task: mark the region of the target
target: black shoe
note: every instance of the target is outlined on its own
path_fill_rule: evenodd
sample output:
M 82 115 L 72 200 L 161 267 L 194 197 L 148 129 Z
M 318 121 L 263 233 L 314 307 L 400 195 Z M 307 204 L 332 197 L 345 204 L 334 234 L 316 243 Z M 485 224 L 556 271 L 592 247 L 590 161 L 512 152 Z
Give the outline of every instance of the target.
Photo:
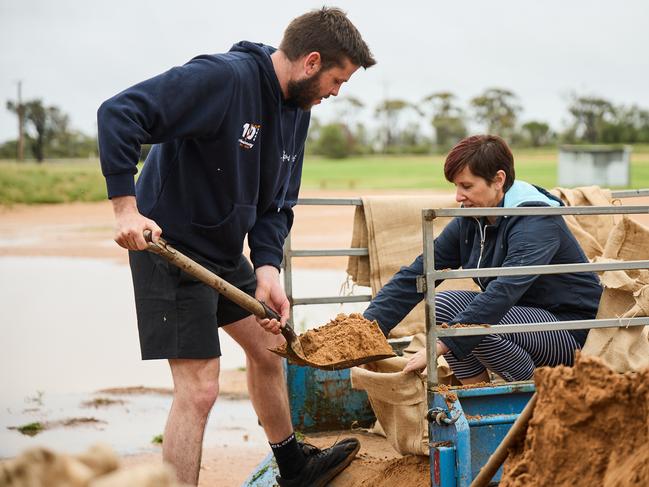
M 360 448 L 360 444 L 358 440 L 354 438 L 347 438 L 333 445 L 332 447 L 321 450 L 311 445 L 304 443 L 300 443 L 306 458 L 306 464 L 295 478 L 288 479 L 284 479 L 279 476 L 276 479 L 280 487 L 324 487 L 339 473 L 350 464 L 356 455 Z
M 309 443 L 301 441 L 298 441 L 298 444 L 302 450 L 305 457 L 309 457 L 310 456 L 318 453 L 322 451 L 321 449 Z M 351 437 L 347 437 L 349 438 L 344 438 L 338 441 L 336 441 L 335 445 L 339 445 L 351 443 L 358 443 L 358 439 Z

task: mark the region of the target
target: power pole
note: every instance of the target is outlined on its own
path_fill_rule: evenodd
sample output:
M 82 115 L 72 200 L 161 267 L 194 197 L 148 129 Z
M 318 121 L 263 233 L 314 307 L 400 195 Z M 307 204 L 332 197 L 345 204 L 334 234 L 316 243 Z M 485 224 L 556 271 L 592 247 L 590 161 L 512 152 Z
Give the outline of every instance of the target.
M 24 160 L 24 107 L 22 101 L 22 82 L 21 80 L 17 82 L 18 86 L 17 112 L 18 118 L 18 133 L 17 156 L 18 160 L 20 161 Z

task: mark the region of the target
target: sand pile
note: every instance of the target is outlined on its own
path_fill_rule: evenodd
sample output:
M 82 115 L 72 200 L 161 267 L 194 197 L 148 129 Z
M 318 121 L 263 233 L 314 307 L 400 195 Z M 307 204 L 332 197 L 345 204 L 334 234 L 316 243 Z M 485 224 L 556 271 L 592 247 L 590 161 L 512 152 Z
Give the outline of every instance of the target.
M 349 315 L 341 313 L 328 323 L 320 327 L 310 330 L 299 336 L 306 358 L 311 362 L 322 365 L 352 361 L 362 357 L 378 355 L 383 357 L 388 356 L 393 356 L 394 352 L 375 321 L 369 321 L 356 312 Z M 286 355 L 286 344 L 276 349 L 281 355 Z
M 540 368 L 535 375 L 538 399 L 525 439 L 515 447 L 505 465 L 501 487 L 584 486 L 624 487 L 649 485 L 649 369 L 642 372 L 615 373 L 600 360 L 592 357 L 580 356 L 573 367 Z

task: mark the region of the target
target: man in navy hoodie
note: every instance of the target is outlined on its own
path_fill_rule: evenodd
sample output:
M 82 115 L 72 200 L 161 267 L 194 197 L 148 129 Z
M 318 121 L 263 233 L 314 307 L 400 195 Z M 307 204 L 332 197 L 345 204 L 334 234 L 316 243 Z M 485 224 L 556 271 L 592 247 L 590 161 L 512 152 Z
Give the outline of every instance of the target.
M 376 63 L 357 29 L 339 8 L 323 8 L 295 18 L 286 29 L 279 49 L 244 41 L 234 45 L 228 53 L 199 56 L 182 65 L 125 90 L 103 103 L 98 112 L 98 130 L 101 165 L 116 218 L 115 242 L 128 250 L 134 286 L 142 359 L 168 359 L 174 383 L 174 398 L 164 434 L 163 459 L 175 466 L 180 481 L 195 485 L 198 481 L 203 435 L 208 415 L 217 397 L 220 349 L 217 326 L 221 326 L 243 347 L 247 358 L 248 386 L 251 400 L 270 443 L 280 471 L 280 486 L 320 486 L 325 484 L 352 461 L 360 445 L 352 438 L 323 450 L 297 442 L 292 428 L 282 362 L 267 350 L 283 340 L 262 327 L 275 332 L 288 319 L 289 303 L 278 281 L 283 244 L 293 222 L 292 206 L 296 205 L 311 107 L 337 92 L 359 67 L 367 68 Z M 281 316 L 281 323 L 260 321 L 204 285 L 147 251 L 143 231 L 151 230 L 154 242 L 162 233 L 169 242 L 234 285 L 272 306 Z M 142 144 L 153 144 L 136 185 L 134 177 Z M 252 264 L 242 255 L 243 241 L 247 235 Z

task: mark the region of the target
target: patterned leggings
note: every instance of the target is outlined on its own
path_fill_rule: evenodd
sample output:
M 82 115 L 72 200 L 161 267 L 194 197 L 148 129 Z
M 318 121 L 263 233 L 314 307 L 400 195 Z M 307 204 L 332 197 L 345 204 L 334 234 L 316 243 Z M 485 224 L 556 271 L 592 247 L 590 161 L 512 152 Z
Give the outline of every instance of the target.
M 563 365 L 572 366 L 574 359 L 575 351 L 581 347 L 567 330 L 554 330 L 552 331 L 488 335 L 462 360 L 458 360 L 450 350 L 444 356 L 457 378 L 462 379 L 477 376 L 487 369 L 498 374 L 507 381 L 527 380 L 531 378 L 535 367 Z M 469 305 L 479 293 L 470 291 L 442 291 L 436 295 L 436 318 L 438 323 L 449 322 Z M 515 306 L 509 310 L 498 324 L 530 323 L 559 321 L 552 313 L 539 308 Z

